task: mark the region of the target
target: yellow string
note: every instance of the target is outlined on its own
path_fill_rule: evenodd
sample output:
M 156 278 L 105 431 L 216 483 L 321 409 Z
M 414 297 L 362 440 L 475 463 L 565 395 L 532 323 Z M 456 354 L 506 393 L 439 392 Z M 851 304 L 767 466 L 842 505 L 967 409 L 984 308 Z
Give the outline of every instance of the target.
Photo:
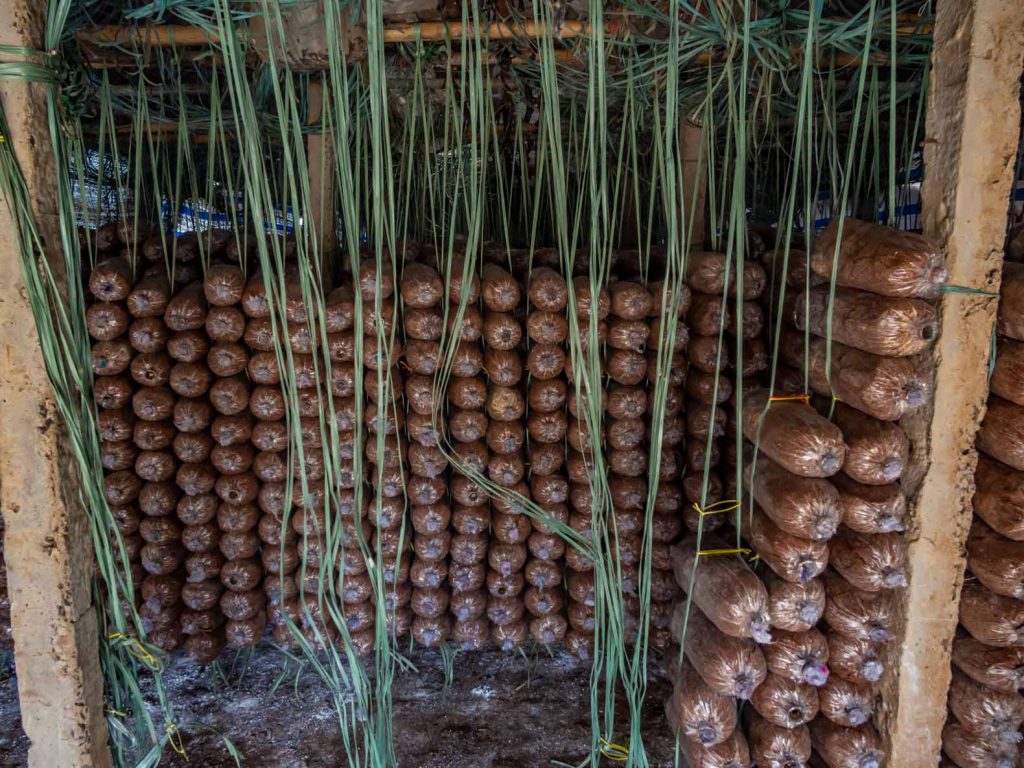
M 627 762 L 629 757 L 629 751 L 628 746 L 617 744 L 601 737 L 599 740 L 601 745 L 600 750 L 601 755 L 613 762 Z
M 186 762 L 190 762 L 184 746 L 181 734 L 178 729 L 177 725 L 173 723 L 168 723 L 166 727 L 166 731 L 168 742 L 175 753 L 181 756 Z
M 122 633 L 114 633 L 107 636 L 109 640 L 125 640 L 124 646 L 128 653 L 133 656 L 144 664 L 151 668 L 156 668 L 158 665 L 158 659 L 149 651 L 135 638 L 130 637 Z
M 783 395 L 771 396 L 768 398 L 769 402 L 776 402 L 799 401 L 809 406 L 811 397 L 810 393 L 803 393 L 805 394 L 791 395 Z
M 751 550 L 746 548 L 720 548 L 718 549 L 699 550 L 696 554 L 699 556 L 713 556 L 735 554 L 741 554 L 746 555 L 751 554 Z
M 108 707 L 107 706 L 106 712 L 110 715 L 122 718 L 127 718 L 128 714 L 125 712 Z
M 727 513 L 740 508 L 740 501 L 737 499 L 720 500 L 703 508 L 695 501 L 692 506 L 698 513 L 702 517 L 711 515 Z

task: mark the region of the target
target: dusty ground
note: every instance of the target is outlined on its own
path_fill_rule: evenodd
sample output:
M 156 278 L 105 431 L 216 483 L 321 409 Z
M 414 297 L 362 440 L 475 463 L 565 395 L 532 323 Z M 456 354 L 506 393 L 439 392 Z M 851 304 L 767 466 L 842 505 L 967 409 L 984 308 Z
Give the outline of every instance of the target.
M 454 682 L 446 688 L 442 661 L 437 653 L 419 652 L 412 657 L 419 671 L 400 674 L 394 684 L 396 753 L 401 765 L 416 768 L 524 768 L 553 765 L 553 759 L 576 765 L 588 751 L 590 735 L 589 671 L 565 653 L 541 653 L 511 656 L 494 652 L 456 656 Z M 273 693 L 269 693 L 282 668 L 280 658 L 272 649 L 259 652 L 246 663 L 238 663 L 226 684 L 219 674 L 181 665 L 167 677 L 172 698 L 183 703 L 180 720 L 205 722 L 230 738 L 245 756 L 247 765 L 289 768 L 329 768 L 345 765 L 337 721 L 317 676 L 306 672 L 296 682 L 294 674 Z M 645 716 L 646 742 L 653 766 L 671 766 L 674 742 L 667 729 L 661 703 L 669 684 L 654 668 Z M 191 764 L 216 768 L 235 765 L 216 735 L 193 731 L 185 740 Z
M 568 654 L 539 652 L 515 655 L 492 652 L 456 655 L 452 685 L 446 687 L 443 662 L 437 652 L 417 652 L 411 657 L 418 670 L 400 673 L 394 683 L 396 752 L 400 765 L 412 768 L 526 768 L 579 763 L 590 747 L 589 671 Z M 176 703 L 180 722 L 201 722 L 232 740 L 245 757 L 245 765 L 260 768 L 333 768 L 346 765 L 337 720 L 320 679 L 312 672 L 297 673 L 294 665 L 285 671 L 281 654 L 269 648 L 204 671 L 184 662 L 176 662 L 164 677 L 170 699 Z M 20 728 L 11 654 L 0 654 L 0 766 L 25 766 L 28 744 Z M 645 716 L 645 741 L 653 768 L 673 766 L 673 743 L 661 706 L 670 685 L 653 662 Z M 184 738 L 189 763 L 167 752 L 161 766 L 224 768 L 235 765 L 217 734 L 190 728 Z M 283 670 L 287 679 L 273 689 Z

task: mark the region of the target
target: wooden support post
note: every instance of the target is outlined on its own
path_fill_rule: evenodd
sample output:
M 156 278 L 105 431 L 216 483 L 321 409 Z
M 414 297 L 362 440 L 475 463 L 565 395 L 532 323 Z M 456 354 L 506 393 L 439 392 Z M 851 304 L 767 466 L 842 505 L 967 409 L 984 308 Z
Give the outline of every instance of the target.
M 686 227 L 689 234 L 689 245 L 691 250 L 701 250 L 704 246 L 706 235 L 706 216 L 705 212 L 707 185 L 708 163 L 705 157 L 704 130 L 702 126 L 687 120 L 680 129 L 679 137 L 682 166 L 682 199 L 685 210 Z
M 60 420 L 43 363 L 40 342 L 25 291 L 14 229 L 2 204 L 4 221 L 0 231 L 0 350 L 4 362 L 0 373 L 0 507 L 6 526 L 5 545 L 20 706 L 25 732 L 31 741 L 29 764 L 35 768 L 104 768 L 110 764 L 98 652 L 99 627 L 96 609 L 92 602 L 93 555 L 87 518 L 78 492 L 79 475 Z M 61 243 L 58 226 L 54 159 L 49 140 L 46 86 L 12 79 L 0 80 L 0 95 L 10 128 L 3 140 L 11 144 L 23 173 L 50 267 L 58 274 L 62 273 Z M 42 49 L 46 5 L 33 0 L 12 0 L 0 4 L 0 45 Z
M 973 441 L 985 409 L 991 333 L 997 307 L 994 297 L 965 293 L 945 293 L 940 304 L 941 335 L 927 363 L 933 367 L 935 395 L 929 412 L 905 425 L 916 443 L 916 477 L 909 478 L 914 495 L 909 565 L 910 582 L 902 597 L 902 628 L 894 648 L 898 655 L 884 682 L 882 727 L 890 746 L 889 765 L 905 768 L 931 768 L 938 765 L 949 681 L 951 645 L 958 619 L 958 601 L 965 568 L 964 548 L 972 517 L 973 477 L 977 459 Z M 946 0 L 938 4 L 924 151 L 925 180 L 922 192 L 924 231 L 945 253 L 952 285 L 993 292 L 998 291 L 1007 209 L 1020 122 L 1019 93 L 1024 41 L 1019 0 Z
M 309 210 L 303 213 L 309 218 L 318 246 L 321 263 L 327 264 L 326 258 L 337 248 L 337 210 L 335 201 L 334 172 L 335 161 L 333 143 L 333 137 L 328 133 L 320 132 L 307 135 L 307 161 L 310 192 Z M 320 82 L 312 82 L 308 89 L 309 108 L 308 121 L 313 124 L 321 119 L 322 99 L 324 85 Z

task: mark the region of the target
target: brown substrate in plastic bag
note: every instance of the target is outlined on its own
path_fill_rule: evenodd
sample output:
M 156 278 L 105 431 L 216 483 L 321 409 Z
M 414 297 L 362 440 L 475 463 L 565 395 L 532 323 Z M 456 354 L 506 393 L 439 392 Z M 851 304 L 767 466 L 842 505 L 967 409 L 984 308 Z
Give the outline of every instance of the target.
M 762 452 L 789 472 L 806 477 L 829 477 L 841 469 L 845 455 L 845 445 L 839 428 L 802 403 L 791 401 L 769 401 L 767 390 L 755 390 L 745 394 L 743 406 L 743 432 L 746 439 L 756 443 Z
M 1000 300 L 998 313 L 997 330 L 999 335 L 1020 341 L 1024 341 L 1024 264 L 1016 262 L 1005 261 L 1003 265 L 1002 283 L 1000 289 Z
M 773 632 L 773 642 L 762 647 L 769 671 L 787 678 L 794 682 L 817 686 L 825 684 L 829 677 L 828 659 L 829 651 L 825 636 L 815 628 L 804 632 Z
M 976 489 L 973 501 L 974 513 L 990 526 L 1004 536 L 1016 541 L 1024 541 L 1024 474 L 984 454 L 979 452 L 975 481 Z
M 750 639 L 730 637 L 719 630 L 695 607 L 691 607 L 686 625 L 685 648 L 686 656 L 708 686 L 717 693 L 743 700 L 751 697 L 754 691 L 765 679 L 767 672 L 765 658 L 759 646 Z M 686 603 L 681 600 L 673 610 L 670 630 L 673 639 L 678 643 L 682 642 Z
M 810 758 L 812 749 L 809 729 L 805 725 L 794 728 L 786 728 L 780 727 L 766 720 L 755 712 L 750 715 L 749 732 L 751 757 L 756 768 L 803 768 Z
M 824 396 L 834 396 L 842 402 L 880 420 L 894 421 L 927 403 L 931 387 L 912 359 L 875 356 L 834 341 L 831 350 L 831 383 L 826 375 L 827 346 L 825 340 L 812 337 L 809 343 L 809 356 L 806 367 L 804 361 L 804 336 L 800 333 L 784 330 L 780 347 L 781 359 L 788 365 L 808 372 L 811 389 Z
M 1006 647 L 995 647 L 969 637 L 957 637 L 953 644 L 952 658 L 954 666 L 979 683 L 988 688 L 1005 693 L 1014 693 L 1024 688 L 1024 646 Z
M 991 392 L 1005 399 L 1020 405 L 1024 406 L 1024 343 L 1001 337 L 997 342 L 997 347 L 995 351 L 995 363 L 989 383 Z
M 847 450 L 842 471 L 856 482 L 868 485 L 884 485 L 896 482 L 902 475 L 908 463 L 910 450 L 909 440 L 901 427 L 891 422 L 881 421 L 843 403 L 837 403 L 834 416 L 835 422 L 842 431 Z
M 976 443 L 979 450 L 1017 470 L 1024 471 L 1024 407 L 994 395 L 989 398 L 986 414 L 977 434 Z
M 992 646 L 1003 647 L 1024 645 L 1024 602 L 1008 597 L 995 594 L 978 582 L 965 584 L 961 594 L 959 610 L 960 622 L 975 639 Z
M 864 725 L 857 728 L 847 728 L 836 724 L 824 717 L 818 717 L 810 726 L 812 744 L 816 753 L 829 768 L 881 768 L 885 758 L 881 740 L 872 725 Z
M 773 724 L 785 728 L 793 728 L 810 723 L 818 712 L 819 704 L 817 689 L 806 684 L 796 683 L 782 676 L 769 673 L 764 682 L 757 688 L 752 697 L 751 703 L 756 712 Z
M 751 514 L 745 510 L 741 516 L 743 536 L 753 551 L 780 577 L 791 582 L 806 583 L 819 576 L 825 571 L 829 561 L 829 543 L 804 539 L 788 534 L 773 523 L 763 511 L 756 507 Z
M 919 299 L 884 297 L 854 289 L 837 289 L 832 304 L 832 325 L 828 326 L 830 296 L 827 288 L 815 288 L 810 291 L 809 307 L 801 300 L 794 300 L 793 322 L 800 331 L 809 330 L 819 337 L 827 338 L 830 330 L 834 341 L 873 354 L 888 357 L 905 357 L 920 353 L 933 344 L 938 332 L 936 311 L 932 305 Z
M 961 768 L 1013 768 L 1017 767 L 1020 749 L 1017 743 L 1008 742 L 992 738 L 987 738 L 974 733 L 958 722 L 952 720 L 947 723 L 942 732 L 943 752 Z
M 804 632 L 815 626 L 824 613 L 826 602 L 825 588 L 822 579 L 815 579 L 805 584 L 794 583 L 783 580 L 769 571 L 763 574 L 769 597 L 769 609 L 772 626 L 790 632 Z
M 745 738 L 740 731 L 736 729 L 723 743 L 710 747 L 703 747 L 693 743 L 685 741 L 681 743 L 681 751 L 690 768 L 747 768 L 750 764 L 750 752 Z
M 692 597 L 694 603 L 722 632 L 733 637 L 750 637 L 758 642 L 770 642 L 768 596 L 763 584 L 739 555 L 698 555 L 697 537 L 691 535 L 672 548 L 672 566 L 677 583 L 685 590 L 690 590 L 691 574 L 696 566 Z M 700 551 L 709 551 L 729 548 L 726 542 L 705 536 Z
M 999 534 L 980 521 L 976 521 L 972 529 L 967 545 L 967 564 L 970 571 L 984 586 L 995 593 L 1020 600 L 1024 597 L 1024 543 L 1011 540 Z
M 840 495 L 843 525 L 857 532 L 868 534 L 904 531 L 907 510 L 906 498 L 898 484 L 882 485 L 865 485 L 852 480 L 843 472 L 833 478 L 833 482 Z
M 827 633 L 829 667 L 832 674 L 853 683 L 866 684 L 877 682 L 881 677 L 883 670 L 883 662 L 879 654 L 878 644 L 861 637 L 856 637 L 836 631 Z
M 831 281 L 834 263 L 837 267 L 835 276 L 836 284 L 843 287 L 857 288 L 884 296 L 935 299 L 948 276 L 944 261 L 937 248 L 921 235 L 854 219 L 848 218 L 844 221 L 837 259 L 836 244 L 840 234 L 838 222 L 831 223 L 816 239 L 811 256 L 811 267 L 816 276 Z
M 847 727 L 858 727 L 868 722 L 873 716 L 875 698 L 870 686 L 845 680 L 838 676 L 833 676 L 819 690 L 819 701 L 822 714 L 837 724 Z
M 840 519 L 840 495 L 828 480 L 803 477 L 793 474 L 766 457 L 759 457 L 755 463 L 746 465 L 744 472 L 744 482 L 761 508 L 780 529 L 794 536 L 821 541 L 831 538 L 838 526 Z
M 727 741 L 736 728 L 737 720 L 735 701 L 731 697 L 714 692 L 701 678 L 688 661 L 682 661 L 682 667 L 675 673 L 675 682 L 671 696 L 665 704 L 665 710 L 669 725 L 681 740 L 708 747 L 720 744 Z
M 883 642 L 893 637 L 895 625 L 895 610 L 889 591 L 867 592 L 854 587 L 844 579 L 834 573 L 828 573 L 825 577 L 826 600 L 824 619 L 834 631 L 875 642 Z
M 954 670 L 948 696 L 949 710 L 965 728 L 984 738 L 1013 743 L 1021 741 L 1020 729 L 1024 719 L 1024 698 L 1017 692 L 1001 692 L 983 686 L 958 670 Z
M 835 537 L 830 543 L 831 563 L 838 573 L 856 588 L 871 592 L 905 587 L 907 583 L 905 567 L 907 550 L 906 540 L 901 534 L 893 533 L 864 534 L 842 526 Z

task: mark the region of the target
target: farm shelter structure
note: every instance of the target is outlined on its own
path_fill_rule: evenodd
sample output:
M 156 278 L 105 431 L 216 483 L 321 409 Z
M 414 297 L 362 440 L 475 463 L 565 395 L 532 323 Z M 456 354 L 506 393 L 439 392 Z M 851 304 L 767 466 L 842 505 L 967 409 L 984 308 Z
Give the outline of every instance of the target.
M 1024 675 L 1024 231 L 1021 120 L 1024 14 L 1013 0 L 621 3 L 182 0 L 176 3 L 8 0 L 0 9 L 0 243 L 0 506 L 14 670 L 0 696 L 0 719 L 25 731 L 0 743 L 0 758 L 33 766 L 200 765 L 505 765 L 1010 767 L 1018 764 Z

